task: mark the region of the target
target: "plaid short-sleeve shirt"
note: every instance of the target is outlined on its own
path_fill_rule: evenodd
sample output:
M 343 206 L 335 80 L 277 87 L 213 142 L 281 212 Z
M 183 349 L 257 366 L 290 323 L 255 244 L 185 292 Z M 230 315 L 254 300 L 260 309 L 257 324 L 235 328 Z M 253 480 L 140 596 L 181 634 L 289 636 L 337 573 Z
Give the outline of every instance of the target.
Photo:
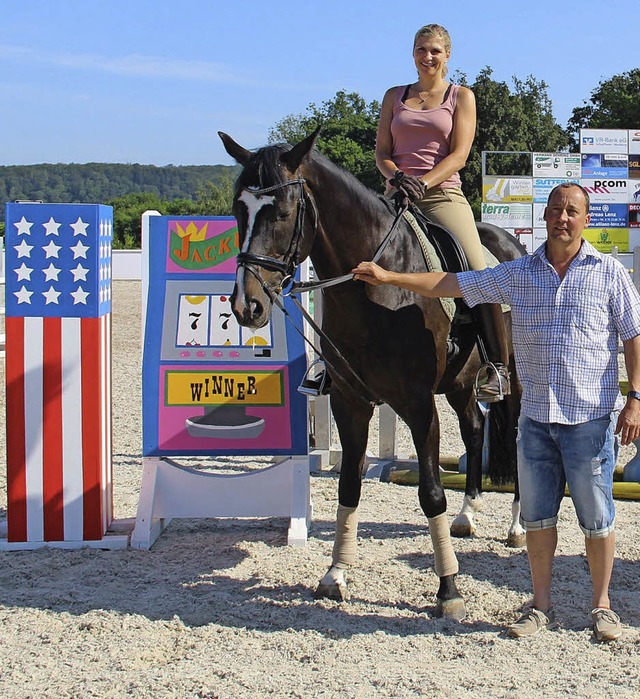
M 546 423 L 576 424 L 592 420 L 623 406 L 619 388 L 617 351 L 619 339 L 628 340 L 640 334 L 640 298 L 625 268 L 611 256 L 601 254 L 584 239 L 580 250 L 562 281 L 546 257 L 546 244 L 542 245 L 532 254 L 484 270 L 459 273 L 457 277 L 465 301 L 470 307 L 482 303 L 503 303 L 511 306 L 512 326 L 517 371 L 523 388 L 522 413 L 534 420 Z

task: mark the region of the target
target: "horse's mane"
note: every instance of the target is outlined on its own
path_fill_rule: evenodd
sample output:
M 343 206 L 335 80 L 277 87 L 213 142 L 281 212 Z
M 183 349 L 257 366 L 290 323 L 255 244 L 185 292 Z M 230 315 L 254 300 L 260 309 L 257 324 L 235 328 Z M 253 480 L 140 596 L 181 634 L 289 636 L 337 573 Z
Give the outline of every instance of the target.
M 358 201 L 360 207 L 365 207 L 379 211 L 381 206 L 380 195 L 375 192 L 361 182 L 351 173 L 342 167 L 334 163 L 328 158 L 314 148 L 310 154 L 311 161 L 315 164 L 329 171 L 332 175 L 339 183 L 340 188 L 351 193 Z
M 291 144 L 281 143 L 263 147 L 256 151 L 244 168 L 236 183 L 236 193 L 242 189 L 247 187 L 259 189 L 283 183 L 283 174 L 281 166 L 281 156 L 292 148 Z M 336 181 L 337 187 L 342 191 L 351 192 L 354 198 L 358 200 L 359 206 L 376 211 L 380 211 L 381 205 L 380 196 L 363 184 L 350 172 L 334 163 L 328 158 L 317 150 L 313 148 L 307 157 L 312 165 L 329 172 Z

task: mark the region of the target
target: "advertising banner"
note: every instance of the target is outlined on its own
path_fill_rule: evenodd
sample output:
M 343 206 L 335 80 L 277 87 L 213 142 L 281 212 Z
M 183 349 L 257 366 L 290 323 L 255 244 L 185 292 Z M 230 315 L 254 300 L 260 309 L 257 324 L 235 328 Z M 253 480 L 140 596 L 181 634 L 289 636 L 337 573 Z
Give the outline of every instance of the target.
M 532 202 L 533 196 L 532 182 L 531 178 L 507 178 L 485 177 L 483 180 L 483 195 L 482 200 L 485 202 L 504 202 L 508 203 L 517 202 Z
M 608 152 L 599 154 L 583 153 L 581 175 L 582 178 L 618 178 L 620 179 L 628 177 L 628 155 Z
M 534 203 L 533 208 L 533 228 L 546 228 L 546 223 L 544 220 L 544 211 L 546 207 L 546 204 L 538 203 Z
M 505 229 L 519 241 L 526 249 L 528 254 L 533 251 L 533 228 L 518 228 L 516 229 Z
M 633 204 L 640 203 L 640 180 L 627 180 L 628 185 L 627 189 L 628 191 L 628 203 Z
M 629 155 L 628 164 L 628 177 L 631 179 L 640 179 L 640 155 L 635 155 L 631 154 L 633 155 Z
M 589 211 L 591 218 L 589 228 L 628 228 L 628 204 L 600 204 L 591 202 Z
M 580 177 L 581 165 L 581 161 L 580 154 L 552 153 L 532 153 L 532 177 L 549 177 L 554 178 L 559 177 L 567 179 Z
M 625 179 L 581 179 L 580 183 L 589 194 L 591 203 L 629 203 L 629 192 L 628 181 Z
M 629 252 L 629 228 L 616 228 L 612 229 L 602 228 L 587 228 L 583 233 L 583 237 L 591 243 L 598 250 L 605 253 L 611 253 L 613 247 L 617 247 L 619 252 Z
M 533 183 L 533 202 L 546 204 L 550 193 L 557 185 L 564 183 L 568 181 L 566 178 L 534 178 Z M 579 176 L 569 180 L 579 181 Z
M 629 228 L 640 228 L 640 203 L 638 204 L 629 204 Z
M 532 226 L 532 205 L 523 203 L 497 204 L 483 203 L 481 211 L 481 221 L 491 223 L 503 228 L 528 228 Z
M 547 237 L 547 233 L 546 228 L 534 228 L 533 233 L 533 252 L 542 244 L 546 242 Z
M 628 154 L 640 154 L 640 129 L 633 129 L 628 131 Z
M 582 154 L 589 153 L 595 154 L 602 153 L 609 153 L 628 154 L 628 140 L 629 136 L 628 131 L 619 129 L 580 129 L 580 150 Z

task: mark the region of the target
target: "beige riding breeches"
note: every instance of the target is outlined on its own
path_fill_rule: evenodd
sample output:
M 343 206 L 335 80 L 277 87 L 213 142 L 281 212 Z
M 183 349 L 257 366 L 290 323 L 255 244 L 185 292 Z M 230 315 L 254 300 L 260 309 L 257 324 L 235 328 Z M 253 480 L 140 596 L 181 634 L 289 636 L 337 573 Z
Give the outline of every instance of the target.
M 484 269 L 486 264 L 472 210 L 466 198 L 460 188 L 435 188 L 427 191 L 422 200 L 415 202 L 416 206 L 431 220 L 449 230 L 456 237 L 464 251 L 468 260 L 470 268 L 475 270 Z

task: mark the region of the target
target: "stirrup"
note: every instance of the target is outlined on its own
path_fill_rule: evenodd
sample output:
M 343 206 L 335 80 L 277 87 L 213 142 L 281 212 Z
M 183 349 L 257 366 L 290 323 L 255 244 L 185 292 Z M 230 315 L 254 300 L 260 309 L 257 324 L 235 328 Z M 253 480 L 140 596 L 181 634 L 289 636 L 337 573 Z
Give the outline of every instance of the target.
M 328 394 L 331 382 L 324 363 L 321 359 L 316 359 L 309 367 L 300 385 L 298 386 L 297 391 L 304 395 L 315 397 Z M 320 371 L 315 373 L 319 367 Z
M 504 397 L 510 393 L 509 373 L 506 365 L 501 364 L 497 365 L 491 362 L 487 362 L 481 366 L 476 375 L 474 389 L 477 403 L 489 403 L 498 402 L 504 399 Z M 497 392 L 486 393 L 484 390 L 489 380 L 489 375 L 486 382 L 481 385 L 479 384 L 480 375 L 484 372 L 488 372 L 490 369 L 497 378 Z

